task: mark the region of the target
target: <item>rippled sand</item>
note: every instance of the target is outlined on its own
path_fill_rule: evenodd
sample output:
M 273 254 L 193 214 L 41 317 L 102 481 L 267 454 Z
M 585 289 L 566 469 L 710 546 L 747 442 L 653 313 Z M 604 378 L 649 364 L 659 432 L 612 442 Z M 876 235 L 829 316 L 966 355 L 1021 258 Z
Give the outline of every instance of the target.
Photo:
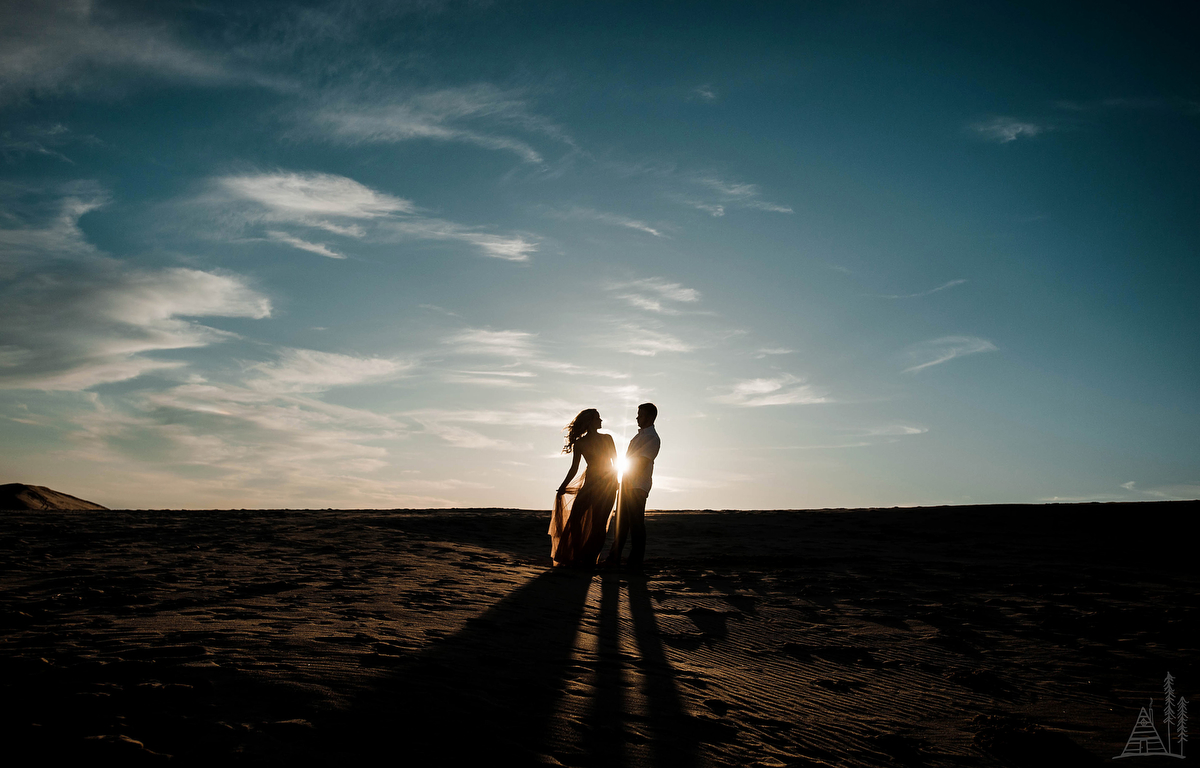
M 644 577 L 549 570 L 545 513 L 501 510 L 410 512 L 342 511 L 0 512 L 0 658 L 5 755 L 38 763 L 52 755 L 140 764 L 359 764 L 371 756 L 410 765 L 499 764 L 631 765 L 928 765 L 1097 765 L 1122 751 L 1139 708 L 1156 697 L 1168 669 L 1190 700 L 1200 678 L 1196 660 L 1200 591 L 1184 522 L 1200 512 L 1196 502 L 895 510 L 653 513 L 649 518 L 650 556 Z

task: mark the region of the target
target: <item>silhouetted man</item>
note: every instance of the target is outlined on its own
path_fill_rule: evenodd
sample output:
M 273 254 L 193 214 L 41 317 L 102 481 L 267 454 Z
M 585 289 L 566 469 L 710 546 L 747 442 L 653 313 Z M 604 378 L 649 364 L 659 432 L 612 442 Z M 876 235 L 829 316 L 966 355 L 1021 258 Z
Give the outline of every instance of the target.
M 609 567 L 618 567 L 627 535 L 631 537 L 631 552 L 627 564 L 629 570 L 640 570 L 644 557 L 646 537 L 644 516 L 648 494 L 651 488 L 654 461 L 660 450 L 660 439 L 653 425 L 657 416 L 657 407 L 651 403 L 644 403 L 638 407 L 636 420 L 639 430 L 627 447 L 627 466 L 621 481 L 617 520 L 616 536 L 605 565 Z

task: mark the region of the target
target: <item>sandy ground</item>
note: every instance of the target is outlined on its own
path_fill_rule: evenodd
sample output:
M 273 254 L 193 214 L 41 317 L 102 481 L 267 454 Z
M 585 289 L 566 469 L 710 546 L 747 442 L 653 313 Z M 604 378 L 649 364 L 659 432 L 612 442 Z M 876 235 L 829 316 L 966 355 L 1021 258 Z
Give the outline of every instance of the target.
M 1154 696 L 1160 721 L 1163 676 L 1170 670 L 1188 700 L 1199 687 L 1200 582 L 1185 522 L 1196 517 L 1200 504 L 1184 503 L 757 512 L 663 512 L 648 517 L 650 547 L 645 578 L 548 569 L 547 512 L 495 510 L 412 512 L 342 511 L 0 512 L 0 738 L 6 765 L 39 764 L 56 755 L 102 764 L 465 764 L 863 766 L 1093 765 L 1121 753 L 1139 708 Z

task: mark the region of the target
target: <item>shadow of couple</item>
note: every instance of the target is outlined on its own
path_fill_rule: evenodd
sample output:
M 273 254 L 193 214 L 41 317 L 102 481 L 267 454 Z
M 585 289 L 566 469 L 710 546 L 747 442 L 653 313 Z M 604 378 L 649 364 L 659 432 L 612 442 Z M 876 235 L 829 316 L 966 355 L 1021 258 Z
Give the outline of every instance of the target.
M 544 573 L 521 586 L 453 635 L 437 641 L 415 657 L 397 660 L 396 668 L 320 731 L 333 736 L 322 749 L 333 764 L 355 763 L 368 754 L 414 765 L 493 763 L 527 764 L 696 766 L 700 723 L 685 711 L 659 632 L 646 580 L 558 570 Z M 620 607 L 621 586 L 627 586 L 630 638 L 623 634 Z M 587 618 L 590 591 L 599 588 L 599 613 Z

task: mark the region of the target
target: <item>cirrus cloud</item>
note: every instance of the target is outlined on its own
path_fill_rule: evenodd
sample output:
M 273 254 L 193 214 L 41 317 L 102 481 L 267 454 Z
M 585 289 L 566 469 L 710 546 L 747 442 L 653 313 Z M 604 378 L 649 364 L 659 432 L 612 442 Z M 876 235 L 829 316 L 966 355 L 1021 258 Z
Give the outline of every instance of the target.
M 486 256 L 516 262 L 528 261 L 531 253 L 537 250 L 537 242 L 524 235 L 499 235 L 422 213 L 412 201 L 375 190 L 350 178 L 327 173 L 274 171 L 223 176 L 212 180 L 210 191 L 198 200 L 201 205 L 216 208 L 233 227 L 233 234 L 240 238 L 246 232 L 329 258 L 344 259 L 346 255 L 334 247 L 279 229 L 284 226 L 322 230 L 335 236 L 376 244 L 411 239 L 456 241 L 470 245 Z
M 693 206 L 709 213 L 715 217 L 724 216 L 727 207 L 746 208 L 779 213 L 794 213 L 793 209 L 788 206 L 775 203 L 762 199 L 759 185 L 742 182 L 730 182 L 714 176 L 701 176 L 695 182 L 707 188 L 718 196 L 717 202 L 709 201 L 691 202 Z
M 0 389 L 84 390 L 101 384 L 130 380 L 152 370 L 182 367 L 182 362 L 147 356 L 151 353 L 207 346 L 233 336 L 197 321 L 199 317 L 267 318 L 271 313 L 271 301 L 240 276 L 188 268 L 139 269 L 103 255 L 86 240 L 78 225 L 79 217 L 104 205 L 107 196 L 93 183 L 79 182 L 68 186 L 69 193 L 53 202 L 27 206 L 43 217 L 21 218 L 17 226 L 0 229 L 0 260 L 9 278 L 0 290 L 0 345 L 6 365 L 0 366 Z
M 971 124 L 970 128 L 983 138 L 1001 143 L 1009 143 L 1023 137 L 1032 138 L 1050 130 L 1049 126 L 1021 120 L 1011 117 L 1001 116 L 988 120 Z
M 990 341 L 978 337 L 966 336 L 948 336 L 931 340 L 915 345 L 906 352 L 909 358 L 917 362 L 903 371 L 907 373 L 914 373 L 941 364 L 958 357 L 997 350 L 996 346 Z
M 571 140 L 556 125 L 531 112 L 521 93 L 502 90 L 488 84 L 441 89 L 395 96 L 376 102 L 335 101 L 313 110 L 307 118 L 316 134 L 339 143 L 350 144 L 373 143 L 394 143 L 417 140 L 466 143 L 487 149 L 511 152 L 530 164 L 543 164 L 543 156 L 527 139 L 516 137 L 514 133 L 537 134 L 571 146 Z
M 288 349 L 280 351 L 277 361 L 267 363 L 259 363 L 250 367 L 255 374 L 247 383 L 250 388 L 262 391 L 277 392 L 322 392 L 335 387 L 385 380 L 401 374 L 412 366 L 407 363 L 397 360 L 375 357 L 366 358 L 306 349 Z
M 413 213 L 415 209 L 413 202 L 376 191 L 350 178 L 324 173 L 270 172 L 224 176 L 214 180 L 215 185 L 237 200 L 259 204 L 263 210 L 262 215 L 274 220 L 304 223 L 314 217 L 369 219 L 396 213 Z
M 701 295 L 697 290 L 659 278 L 647 278 L 628 282 L 611 284 L 606 288 L 634 307 L 660 314 L 680 314 L 681 310 L 677 309 L 674 304 L 686 304 L 699 302 Z
M 65 91 L 84 92 L 109 85 L 119 76 L 138 75 L 144 77 L 205 84 L 227 83 L 247 79 L 246 75 L 226 65 L 220 57 L 188 46 L 165 24 L 154 24 L 113 7 L 96 8 L 100 4 L 87 0 L 62 0 L 58 2 L 6 3 L 3 12 L 4 22 L 0 27 L 0 100 L 30 93 L 49 95 Z
M 781 405 L 801 405 L 820 404 L 833 402 L 826 393 L 807 384 L 805 379 L 789 374 L 783 374 L 779 376 L 742 380 L 735 383 L 727 393 L 711 398 L 716 402 L 742 407 L 757 407 Z
M 20 365 L 0 368 L 0 389 L 83 390 L 102 384 L 132 379 L 149 371 L 183 366 L 181 362 L 145 357 L 146 353 L 206 346 L 232 336 L 191 319 L 199 317 L 269 317 L 272 308 L 269 299 L 247 285 L 242 278 L 190 269 L 131 270 L 116 262 L 107 260 L 85 267 L 38 274 L 13 283 L 0 296 L 0 347 L 19 355 Z

